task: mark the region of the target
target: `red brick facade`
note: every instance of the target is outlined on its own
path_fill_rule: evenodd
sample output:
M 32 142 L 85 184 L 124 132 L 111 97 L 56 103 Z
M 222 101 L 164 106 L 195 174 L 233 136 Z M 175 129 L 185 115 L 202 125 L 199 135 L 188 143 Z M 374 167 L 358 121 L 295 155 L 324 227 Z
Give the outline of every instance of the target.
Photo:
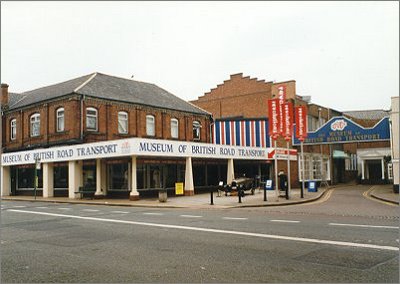
M 33 147 L 44 147 L 59 144 L 79 143 L 102 141 L 127 138 L 130 137 L 143 137 L 157 139 L 171 139 L 171 119 L 174 118 L 179 121 L 179 138 L 176 140 L 189 141 L 193 141 L 193 121 L 198 121 L 201 125 L 201 133 L 199 142 L 210 142 L 210 136 L 209 129 L 211 120 L 208 116 L 144 106 L 90 98 L 81 101 L 80 96 L 73 95 L 68 98 L 50 102 L 37 104 L 18 110 L 6 112 L 4 122 L 5 134 L 3 140 L 4 151 L 15 151 Z M 97 111 L 98 131 L 90 131 L 86 129 L 86 108 L 95 108 Z M 118 112 L 122 111 L 128 113 L 128 134 L 123 134 L 118 133 Z M 36 137 L 31 137 L 30 132 L 30 117 L 36 113 L 40 114 L 40 135 Z M 60 108 L 64 108 L 64 131 L 60 132 L 56 132 L 56 111 Z M 147 136 L 146 131 L 146 115 L 153 115 L 155 118 L 155 136 Z M 11 120 L 16 118 L 17 129 L 16 138 L 11 141 Z M 81 121 L 81 103 L 82 107 L 82 124 Z M 80 132 L 83 125 L 83 133 Z M 81 133 L 83 136 L 81 140 Z

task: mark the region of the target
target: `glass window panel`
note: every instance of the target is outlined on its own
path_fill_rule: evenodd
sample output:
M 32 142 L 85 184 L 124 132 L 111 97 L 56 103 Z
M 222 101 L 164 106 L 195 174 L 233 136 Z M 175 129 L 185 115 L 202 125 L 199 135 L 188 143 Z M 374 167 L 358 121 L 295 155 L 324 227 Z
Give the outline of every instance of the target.
M 177 119 L 171 119 L 171 137 L 174 138 L 178 138 L 179 134 L 179 124 Z

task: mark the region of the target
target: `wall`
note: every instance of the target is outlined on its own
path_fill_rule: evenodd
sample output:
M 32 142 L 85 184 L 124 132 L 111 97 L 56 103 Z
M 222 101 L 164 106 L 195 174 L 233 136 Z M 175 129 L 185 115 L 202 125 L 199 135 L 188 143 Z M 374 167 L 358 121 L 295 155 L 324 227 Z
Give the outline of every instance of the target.
M 5 131 L 5 141 L 4 145 L 5 151 L 14 151 L 38 147 L 45 147 L 58 144 L 68 144 L 82 142 L 92 142 L 108 140 L 121 139 L 129 137 L 148 137 L 146 133 L 146 115 L 150 114 L 155 116 L 155 136 L 148 138 L 165 139 L 171 139 L 170 118 L 177 118 L 179 121 L 179 138 L 176 140 L 193 141 L 193 133 L 192 124 L 195 119 L 202 124 L 200 142 L 210 142 L 210 137 L 209 130 L 211 121 L 209 117 L 205 115 L 199 115 L 144 106 L 135 105 L 90 98 L 86 98 L 83 102 L 83 138 L 81 141 L 81 102 L 79 96 L 71 96 L 71 97 L 22 109 L 23 110 L 10 111 L 5 114 L 5 124 L 3 128 Z M 98 113 L 98 131 L 88 131 L 86 128 L 86 107 L 92 107 L 96 109 Z M 35 113 L 40 113 L 40 137 L 30 137 L 30 116 Z M 118 111 L 124 111 L 128 113 L 128 134 L 123 134 L 118 133 Z M 64 118 L 65 131 L 61 132 L 56 132 L 56 112 L 59 107 L 64 107 L 65 120 Z M 15 118 L 17 121 L 17 135 L 15 140 L 10 141 L 10 121 Z

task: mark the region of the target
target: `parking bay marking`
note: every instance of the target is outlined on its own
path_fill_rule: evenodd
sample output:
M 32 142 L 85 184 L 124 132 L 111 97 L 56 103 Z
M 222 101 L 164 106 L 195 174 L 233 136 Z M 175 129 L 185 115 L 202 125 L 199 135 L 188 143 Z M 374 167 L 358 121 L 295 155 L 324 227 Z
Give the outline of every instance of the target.
M 144 222 L 121 220 L 109 219 L 93 217 L 88 217 L 69 215 L 24 210 L 12 209 L 8 210 L 13 212 L 51 216 L 85 220 L 114 223 L 136 225 L 164 228 L 166 228 L 195 231 L 215 233 L 237 235 L 272 239 L 292 241 L 312 243 L 325 244 L 340 246 L 366 248 L 386 250 L 395 251 L 399 251 L 399 247 L 387 246 L 368 244 L 350 242 L 340 241 L 326 240 L 287 236 L 256 233 L 236 231 L 229 230 L 215 229 L 187 226 L 177 225 L 161 224 Z
M 329 225 L 336 226 L 343 226 L 358 227 L 375 228 L 382 228 L 395 229 L 399 229 L 399 227 L 394 226 L 390 226 L 374 225 L 367 225 L 351 224 L 332 223 L 329 223 Z

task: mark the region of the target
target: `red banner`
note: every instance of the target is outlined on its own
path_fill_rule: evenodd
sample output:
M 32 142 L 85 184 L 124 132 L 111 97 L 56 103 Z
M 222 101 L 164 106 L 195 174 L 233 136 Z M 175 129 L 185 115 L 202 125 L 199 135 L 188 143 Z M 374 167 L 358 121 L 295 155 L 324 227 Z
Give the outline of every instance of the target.
M 281 85 L 279 86 L 278 87 L 278 91 L 279 109 L 279 135 L 280 133 L 283 137 L 285 133 L 283 123 L 284 121 L 284 116 L 283 105 L 286 101 L 286 87 L 285 85 Z
M 283 104 L 283 135 L 286 141 L 287 139 L 287 141 L 291 140 L 292 135 L 293 131 L 292 132 L 293 126 L 293 107 L 292 103 L 288 102 Z
M 295 107 L 296 130 L 296 138 L 301 141 L 305 141 L 304 140 L 307 136 L 307 107 L 305 106 L 299 106 Z
M 273 100 L 268 100 L 269 124 L 269 133 L 271 137 L 272 135 L 272 139 L 277 139 L 280 133 L 279 130 L 279 115 L 280 117 L 279 110 L 279 100 L 277 99 L 271 99 Z

